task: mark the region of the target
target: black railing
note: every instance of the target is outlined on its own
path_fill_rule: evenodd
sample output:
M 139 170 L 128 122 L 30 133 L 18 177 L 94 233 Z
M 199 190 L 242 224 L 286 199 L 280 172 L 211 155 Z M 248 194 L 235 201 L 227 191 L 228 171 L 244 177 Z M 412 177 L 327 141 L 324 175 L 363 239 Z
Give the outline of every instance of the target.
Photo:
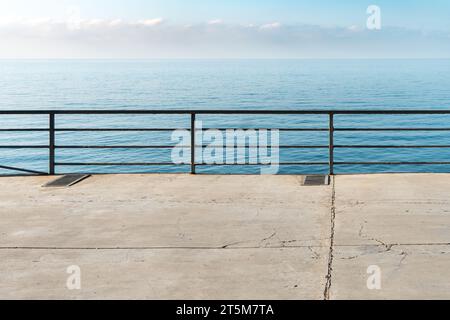
M 335 145 L 335 132 L 355 132 L 438 131 L 450 131 L 450 127 L 433 128 L 419 127 L 363 128 L 353 128 L 335 127 L 335 116 L 341 115 L 450 115 L 450 110 L 308 110 L 192 110 L 186 111 L 174 110 L 32 110 L 0 110 L 0 115 L 48 115 L 48 128 L 12 128 L 0 129 L 0 132 L 48 132 L 48 145 L 0 145 L 0 149 L 48 149 L 48 172 L 44 172 L 8 166 L 0 164 L 0 169 L 36 174 L 54 175 L 58 166 L 176 166 L 173 162 L 114 163 L 102 162 L 59 162 L 55 160 L 56 150 L 65 149 L 166 149 L 173 148 L 173 145 L 150 145 L 146 146 L 124 145 L 57 145 L 56 140 L 56 132 L 167 132 L 180 129 L 189 130 L 191 135 L 190 145 L 185 147 L 191 149 L 191 163 L 182 165 L 190 165 L 192 175 L 196 173 L 196 167 L 210 164 L 196 162 L 196 149 L 204 146 L 196 146 L 196 119 L 197 115 L 321 115 L 328 116 L 328 128 L 264 128 L 269 129 L 290 132 L 328 132 L 329 138 L 328 145 L 280 145 L 279 149 L 329 149 L 328 161 L 318 162 L 281 162 L 276 164 L 282 166 L 292 165 L 303 166 L 328 166 L 329 174 L 333 175 L 336 166 L 349 165 L 450 165 L 450 162 L 430 162 L 426 161 L 418 162 L 391 161 L 387 162 L 367 162 L 357 161 L 336 162 L 334 156 L 335 150 L 339 148 L 352 149 L 409 149 L 432 148 L 450 148 L 450 145 Z M 57 116 L 63 115 L 186 115 L 190 117 L 190 128 L 60 128 L 56 126 Z M 220 130 L 226 130 L 234 128 L 205 128 L 201 130 L 215 129 Z M 235 128 L 241 130 L 256 129 L 254 128 Z

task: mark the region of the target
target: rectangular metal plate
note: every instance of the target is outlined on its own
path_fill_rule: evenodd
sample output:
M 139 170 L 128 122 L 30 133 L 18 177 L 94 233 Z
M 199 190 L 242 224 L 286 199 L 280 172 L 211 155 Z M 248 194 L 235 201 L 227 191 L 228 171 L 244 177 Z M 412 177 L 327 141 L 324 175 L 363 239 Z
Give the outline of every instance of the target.
M 306 176 L 304 179 L 303 185 L 306 186 L 325 186 L 330 184 L 330 180 L 329 176 L 319 175 L 309 175 L 311 176 Z
M 59 178 L 44 185 L 43 187 L 69 187 L 74 185 L 84 180 L 89 177 L 91 176 L 89 175 L 76 174 L 72 174 L 70 175 L 66 175 Z

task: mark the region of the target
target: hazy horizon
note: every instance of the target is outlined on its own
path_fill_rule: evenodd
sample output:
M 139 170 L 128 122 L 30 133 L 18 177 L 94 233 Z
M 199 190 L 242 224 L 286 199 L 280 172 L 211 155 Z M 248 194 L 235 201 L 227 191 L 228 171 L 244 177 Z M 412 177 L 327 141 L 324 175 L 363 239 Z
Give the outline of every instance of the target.
M 0 59 L 7 59 L 445 59 L 450 57 L 450 3 L 443 0 L 438 0 L 430 4 L 423 0 L 401 1 L 356 1 L 345 0 L 338 3 L 329 0 L 311 1 L 276 0 L 218 1 L 195 0 L 188 3 L 180 0 L 133 0 L 129 1 L 43 0 L 38 2 L 27 0 L 0 0 Z M 367 22 L 372 14 L 368 8 L 375 5 L 379 10 L 380 29 L 368 29 Z

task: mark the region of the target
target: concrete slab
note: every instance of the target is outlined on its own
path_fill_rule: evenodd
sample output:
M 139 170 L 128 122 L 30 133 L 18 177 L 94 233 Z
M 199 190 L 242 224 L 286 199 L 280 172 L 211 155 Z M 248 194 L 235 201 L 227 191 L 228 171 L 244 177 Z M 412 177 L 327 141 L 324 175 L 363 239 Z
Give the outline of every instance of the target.
M 382 175 L 370 175 L 336 176 L 336 222 L 335 245 L 396 244 L 437 244 L 450 243 L 450 174 L 386 174 Z
M 284 248 L 278 249 L 264 248 L 262 249 L 215 249 L 211 250 L 199 249 L 129 250 L 0 250 L 0 298 L 5 299 L 229 299 L 322 299 L 325 282 L 327 250 L 322 248 L 311 249 L 305 248 Z M 78 265 L 81 270 L 81 290 L 68 290 L 66 283 L 68 276 L 66 269 L 72 265 Z
M 442 174 L 382 175 L 337 176 L 333 186 L 301 187 L 302 177 L 293 176 L 111 175 L 93 177 L 69 189 L 47 189 L 40 187 L 53 178 L 47 177 L 0 178 L 0 298 L 146 299 L 323 299 L 329 269 L 331 273 L 330 299 L 450 299 L 450 198 L 450 175 Z M 66 288 L 66 267 L 79 264 L 82 271 L 82 291 L 71 291 Z M 368 290 L 368 266 L 380 266 L 382 290 Z M 333 233 L 331 219 L 333 210 L 335 214 Z M 333 252 L 329 247 L 333 235 Z M 333 258 L 329 267 L 330 251 Z
M 40 187 L 53 178 L 48 177 L 4 178 L 0 179 L 0 288 L 0 298 L 19 299 L 101 299 L 322 299 L 325 285 L 331 221 L 330 217 L 331 187 L 301 187 L 302 178 L 294 176 L 209 176 L 174 175 L 107 175 L 92 177 L 70 188 L 48 189 Z M 79 265 L 82 272 L 82 291 L 71 291 L 66 288 L 66 268 L 71 265 Z
M 375 300 L 390 299 L 400 300 L 415 299 L 450 299 L 450 246 L 439 245 L 435 246 L 395 246 L 389 249 L 381 246 L 336 247 L 334 251 L 333 270 L 331 293 L 331 299 L 371 299 Z M 369 266 L 379 266 L 381 273 L 381 290 L 368 290 L 367 281 L 370 275 L 367 273 Z
M 335 195 L 335 208 L 336 212 L 330 299 L 450 299 L 450 200 L 449 196 L 450 184 L 450 174 L 386 174 L 382 175 L 336 176 Z M 381 269 L 382 290 L 368 290 L 367 283 L 369 266 L 377 266 Z
M 154 175 L 105 175 L 92 177 L 70 188 L 48 189 L 40 187 L 53 178 L 45 177 L 1 178 L 0 183 L 0 242 L 2 247 L 90 248 L 137 248 L 161 247 L 170 248 L 272 247 L 289 246 L 320 246 L 328 244 L 330 225 L 329 211 L 331 187 L 301 187 L 301 176 L 228 176 Z

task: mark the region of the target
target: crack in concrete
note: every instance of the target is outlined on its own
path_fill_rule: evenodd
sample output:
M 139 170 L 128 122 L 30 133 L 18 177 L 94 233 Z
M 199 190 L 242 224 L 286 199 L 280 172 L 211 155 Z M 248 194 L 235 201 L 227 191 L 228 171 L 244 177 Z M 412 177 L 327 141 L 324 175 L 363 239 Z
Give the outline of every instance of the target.
M 219 248 L 222 249 L 228 249 L 231 247 L 238 245 L 248 243 L 246 244 L 253 243 L 259 243 L 259 246 L 252 246 L 252 248 L 281 248 L 300 247 L 304 247 L 308 248 L 315 247 L 311 245 L 297 246 L 294 245 L 290 246 L 287 245 L 300 242 L 305 242 L 319 240 L 319 241 L 326 240 L 330 239 L 302 239 L 282 240 L 277 237 L 279 239 L 275 242 L 268 242 L 277 236 L 277 232 L 274 232 L 269 236 L 260 240 L 253 240 L 239 241 L 224 245 Z M 278 245 L 271 246 L 272 243 L 277 243 Z M 322 246 L 315 246 L 320 247 Z
M 356 255 L 344 257 L 340 257 L 340 260 L 352 260 L 356 259 L 365 255 L 366 254 L 358 254 Z
M 373 238 L 369 240 L 375 241 L 382 245 L 384 248 L 385 246 L 386 251 L 384 252 L 388 252 L 391 251 L 393 246 L 395 245 L 393 244 L 389 244 L 385 243 L 382 241 L 375 238 Z
M 330 208 L 331 216 L 331 221 L 330 240 L 330 244 L 328 262 L 328 268 L 326 278 L 326 283 L 324 291 L 324 300 L 330 300 L 330 294 L 332 283 L 332 277 L 333 265 L 332 267 L 334 256 L 334 241 L 335 229 L 336 207 L 336 193 L 335 184 L 336 180 L 334 175 L 332 178 L 332 183 L 331 206 L 331 210 Z
M 220 247 L 220 249 L 227 249 L 233 246 L 235 246 L 241 244 L 247 243 L 250 241 L 238 241 L 240 242 L 236 242 L 224 245 L 225 246 Z
M 379 245 L 375 245 L 367 246 L 369 245 L 357 246 L 354 247 L 362 247 L 366 248 L 371 247 L 381 248 L 382 249 L 375 253 L 373 252 L 365 252 L 358 254 L 350 256 L 342 257 L 340 257 L 340 260 L 353 260 L 362 257 L 371 255 L 376 254 L 386 253 L 392 251 L 392 250 L 395 245 L 392 245 L 380 244 Z M 341 247 L 337 245 L 336 245 L 335 247 Z M 349 247 L 351 246 L 346 246 Z
M 227 249 L 233 246 L 234 246 L 246 243 L 251 243 L 256 241 L 254 240 L 248 240 L 244 241 L 239 241 L 224 245 L 217 249 Z M 254 248 L 260 248 L 264 247 L 262 245 L 264 242 L 269 240 L 275 237 L 277 233 L 278 232 L 274 232 L 274 233 L 267 237 L 260 240 L 259 241 L 259 246 L 258 246 Z M 267 245 L 266 246 L 267 248 Z
M 319 253 L 316 252 L 313 248 L 314 247 L 309 246 L 308 248 L 314 256 L 313 259 L 317 259 L 316 260 L 320 258 L 321 257 Z
M 397 267 L 397 270 L 399 270 L 404 262 L 408 256 L 409 255 L 406 251 L 402 251 L 400 254 L 400 256 L 403 258 L 401 258 Z
M 300 242 L 305 242 L 309 240 L 282 240 L 284 241 L 280 241 L 280 243 L 282 247 L 289 247 L 288 245 L 293 243 Z
M 378 243 L 386 249 L 385 252 L 387 252 L 391 251 L 392 247 L 399 244 L 389 244 L 379 239 L 375 238 L 371 238 L 367 235 L 366 235 L 364 231 L 365 225 L 369 222 L 365 221 L 361 224 L 358 234 L 359 237 L 365 239 L 365 240 L 374 241 Z
M 290 248 L 295 247 L 300 248 L 321 247 L 325 247 L 321 245 L 292 245 L 290 244 L 306 242 L 309 243 L 315 241 L 327 241 L 331 238 L 307 239 L 303 239 L 281 240 L 277 235 L 279 233 L 275 232 L 267 237 L 263 239 L 259 240 L 253 240 L 239 241 L 224 245 L 219 248 L 222 249 L 229 249 L 234 246 L 247 243 L 247 244 L 258 243 L 258 246 L 253 246 L 250 248 Z M 268 241 L 273 239 L 273 238 L 277 237 L 277 241 L 269 242 Z
M 259 243 L 261 247 L 263 243 L 270 240 L 276 236 L 277 234 L 276 230 L 275 232 L 268 237 L 267 237 L 263 239 L 259 242 Z M 267 248 L 267 243 L 266 246 Z
M 366 219 L 361 225 L 360 229 L 358 233 L 359 237 L 364 238 L 363 232 L 365 227 L 366 222 L 367 223 Z

